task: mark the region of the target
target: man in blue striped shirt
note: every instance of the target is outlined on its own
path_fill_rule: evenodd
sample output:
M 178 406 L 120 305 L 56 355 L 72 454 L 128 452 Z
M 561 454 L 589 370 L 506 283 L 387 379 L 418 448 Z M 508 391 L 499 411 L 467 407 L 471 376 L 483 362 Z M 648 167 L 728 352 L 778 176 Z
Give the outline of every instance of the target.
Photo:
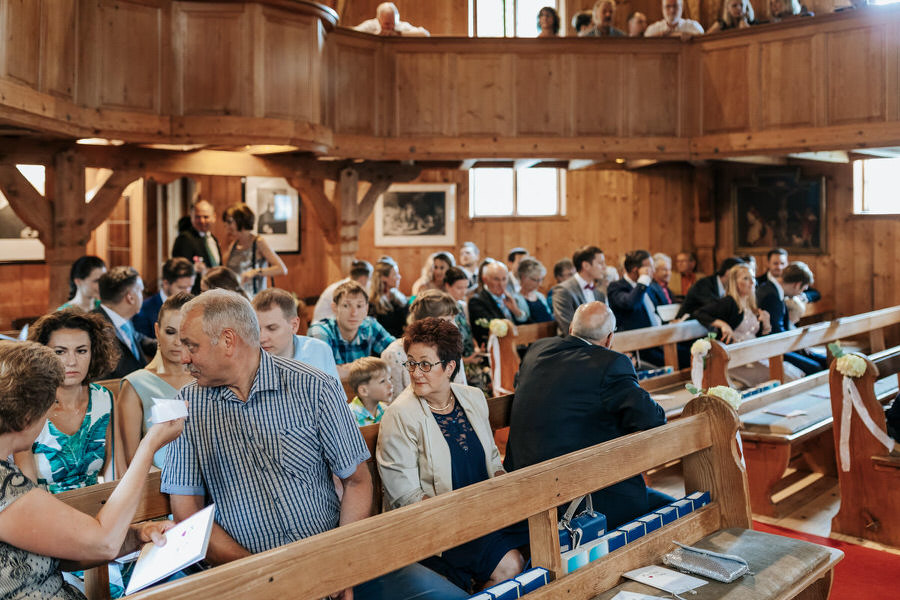
M 210 290 L 184 305 L 181 335 L 183 345 L 182 360 L 197 380 L 180 390 L 178 398 L 188 401 L 189 415 L 183 436 L 169 446 L 160 489 L 170 495 L 174 517 L 179 522 L 203 508 L 208 494 L 217 507 L 216 522 L 210 538 L 207 562 L 221 564 L 274 548 L 371 515 L 372 482 L 365 462 L 370 456 L 345 401 L 339 382 L 319 371 L 292 360 L 273 356 L 260 349 L 258 320 L 250 303 L 239 295 L 225 290 Z M 466 594 L 438 575 L 416 564 L 355 587 L 356 598 L 464 598 Z M 339 500 L 330 474 L 342 479 L 343 495 Z M 345 590 L 340 597 L 354 598 L 354 590 Z

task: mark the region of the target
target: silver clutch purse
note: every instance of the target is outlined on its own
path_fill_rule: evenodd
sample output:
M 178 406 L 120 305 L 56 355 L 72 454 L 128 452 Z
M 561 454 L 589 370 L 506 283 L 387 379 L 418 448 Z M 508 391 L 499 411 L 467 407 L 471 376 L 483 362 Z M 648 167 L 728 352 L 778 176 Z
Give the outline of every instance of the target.
M 750 572 L 748 564 L 744 559 L 738 556 L 718 553 L 699 548 L 686 546 L 677 542 L 673 542 L 680 547 L 664 555 L 663 563 L 681 571 L 699 575 L 729 584 L 741 576 Z

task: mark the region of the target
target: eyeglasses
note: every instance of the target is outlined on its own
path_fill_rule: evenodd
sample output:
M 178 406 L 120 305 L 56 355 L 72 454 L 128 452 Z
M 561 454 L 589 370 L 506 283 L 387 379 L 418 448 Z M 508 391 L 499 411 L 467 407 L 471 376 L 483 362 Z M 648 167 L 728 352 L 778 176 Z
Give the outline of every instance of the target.
M 444 364 L 444 361 L 439 361 L 432 363 L 425 361 L 418 362 L 414 361 L 408 361 L 401 364 L 411 373 L 414 373 L 417 366 L 424 373 L 429 373 L 432 369 L 435 366 Z

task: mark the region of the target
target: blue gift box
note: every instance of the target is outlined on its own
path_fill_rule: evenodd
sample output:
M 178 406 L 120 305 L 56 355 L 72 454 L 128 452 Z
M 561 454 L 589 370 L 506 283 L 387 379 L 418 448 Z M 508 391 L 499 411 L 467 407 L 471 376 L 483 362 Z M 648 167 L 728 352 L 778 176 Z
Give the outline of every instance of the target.
M 607 544 L 607 552 L 612 552 L 622 547 L 626 544 L 626 536 L 624 532 L 617 530 L 610 532 L 600 539 Z
M 620 527 L 619 530 L 625 533 L 626 539 L 626 543 L 631 543 L 644 535 L 646 531 L 644 523 L 637 521 L 632 521 Z
M 695 492 L 685 497 L 686 500 L 690 500 L 693 505 L 693 509 L 696 510 L 710 503 L 711 499 L 710 494 L 707 490 L 706 492 Z
M 683 517 L 693 511 L 693 501 L 688 499 L 683 499 L 672 503 L 669 505 L 677 509 L 678 515 L 679 518 Z
M 577 549 L 562 553 L 562 567 L 565 573 L 570 573 L 588 564 L 590 560 L 590 549 L 583 547 L 576 548 Z
M 605 535 L 604 537 L 597 540 L 588 545 L 589 551 L 589 561 L 592 562 L 609 553 L 609 545 Z
M 545 585 L 549 582 L 549 571 L 542 567 L 535 567 L 524 572 L 512 579 L 520 584 L 521 592 L 523 595 L 535 590 Z
M 655 515 L 656 514 L 660 515 L 663 525 L 669 524 L 678 518 L 678 512 L 676 508 L 672 506 L 667 506 L 662 508 L 655 511 Z
M 663 525 L 662 518 L 659 514 L 651 513 L 638 518 L 636 521 L 643 523 L 645 527 L 645 532 L 649 533 L 658 529 Z
M 522 593 L 520 584 L 514 580 L 507 580 L 484 590 L 493 600 L 511 600 L 520 598 Z
M 490 594 L 483 591 L 471 596 L 467 600 L 493 600 L 494 597 Z

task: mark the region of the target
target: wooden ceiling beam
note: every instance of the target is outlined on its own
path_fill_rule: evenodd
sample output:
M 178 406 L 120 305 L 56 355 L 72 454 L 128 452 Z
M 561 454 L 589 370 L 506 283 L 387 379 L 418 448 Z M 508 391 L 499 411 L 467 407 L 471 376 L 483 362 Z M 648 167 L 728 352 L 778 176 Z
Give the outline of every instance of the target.
M 53 211 L 50 201 L 40 194 L 13 164 L 0 164 L 0 189 L 15 213 L 25 224 L 39 232 L 39 236 L 44 245 L 52 244 L 53 218 Z
M 98 227 L 109 217 L 128 185 L 141 177 L 141 173 L 137 171 L 113 171 L 88 204 L 85 225 L 89 233 Z
M 297 177 L 291 177 L 287 179 L 289 184 L 300 192 L 300 196 L 312 207 L 314 216 L 322 229 L 327 241 L 332 244 L 337 244 L 339 240 L 339 227 L 337 209 L 325 193 L 323 180 L 313 180 Z

